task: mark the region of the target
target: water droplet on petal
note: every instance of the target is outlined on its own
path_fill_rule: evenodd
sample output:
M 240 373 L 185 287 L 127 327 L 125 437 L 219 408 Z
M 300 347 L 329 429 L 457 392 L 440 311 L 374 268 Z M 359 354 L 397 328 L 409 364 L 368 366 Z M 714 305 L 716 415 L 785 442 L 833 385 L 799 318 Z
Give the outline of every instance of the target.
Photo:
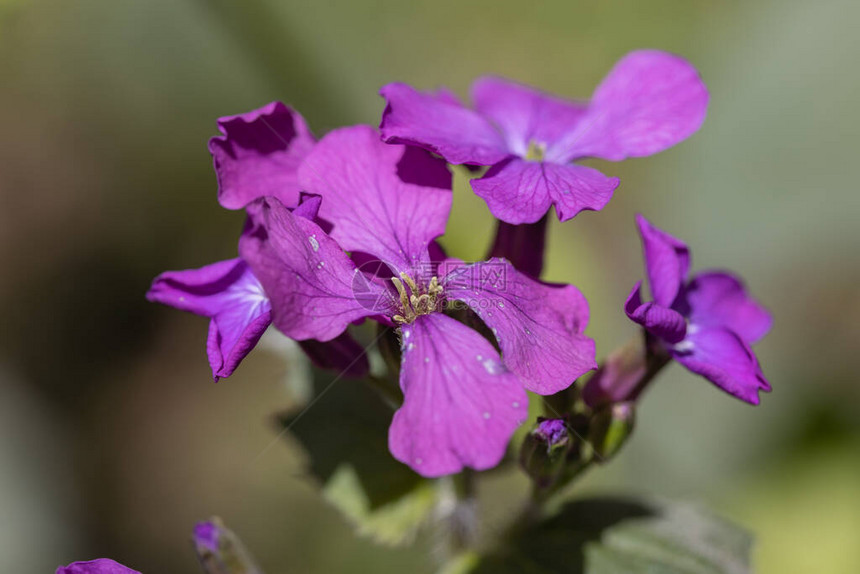
M 488 412 L 484 412 L 483 414 L 483 418 L 485 419 L 489 419 L 491 418 L 491 414 Z
M 319 244 L 316 238 L 315 239 L 315 235 L 311 235 L 308 239 L 313 251 L 316 252 L 319 250 Z
M 425 357 L 424 360 L 425 363 L 429 363 L 430 362 L 430 358 L 429 357 Z
M 498 304 L 498 308 L 502 309 L 504 308 L 504 304 L 503 302 L 499 302 Z
M 477 355 L 476 358 L 476 360 L 480 361 L 482 360 L 482 356 L 481 355 Z
M 512 403 L 513 408 L 519 408 L 519 402 L 516 402 L 516 401 Z

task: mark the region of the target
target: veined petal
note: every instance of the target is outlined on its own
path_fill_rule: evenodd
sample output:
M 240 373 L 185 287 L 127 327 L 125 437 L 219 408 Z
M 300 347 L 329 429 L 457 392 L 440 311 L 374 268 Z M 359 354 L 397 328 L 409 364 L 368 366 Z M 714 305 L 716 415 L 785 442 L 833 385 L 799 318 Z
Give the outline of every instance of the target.
M 673 347 L 669 349 L 674 359 L 691 371 L 704 377 L 726 392 L 746 402 L 753 404 L 759 404 L 759 391 L 770 391 L 770 386 L 764 377 L 754 354 L 747 344 L 735 333 L 722 327 L 707 327 L 698 329 L 689 329 L 685 339 Z
M 209 150 L 212 155 L 219 187 L 218 198 L 222 206 L 229 209 L 240 209 L 259 197 L 275 196 L 287 205 L 296 205 L 300 189 L 297 177 L 298 166 L 313 146 L 314 138 L 301 115 L 281 102 L 273 102 L 263 107 L 244 114 L 223 117 L 218 120 L 218 126 L 223 135 L 210 138 Z
M 298 340 L 314 339 L 328 341 L 338 336 L 354 321 L 386 311 L 391 301 L 389 293 L 380 285 L 366 280 L 338 244 L 313 221 L 292 213 L 275 198 L 263 198 L 248 206 L 249 224 L 240 241 L 240 252 L 259 279 L 272 303 L 273 322 L 277 328 L 289 337 Z
M 561 221 L 567 220 L 584 210 L 600 210 L 607 204 L 619 182 L 618 178 L 609 178 L 593 168 L 576 165 L 566 165 L 527 161 L 516 157 L 495 165 L 481 178 L 470 180 L 475 194 L 484 199 L 493 215 L 503 221 L 513 224 L 533 223 L 541 219 L 553 203 Z
M 391 83 L 379 90 L 387 103 L 380 126 L 380 131 L 385 142 L 419 146 L 440 155 L 452 164 L 491 165 L 500 161 L 511 153 L 507 148 L 503 137 L 484 117 L 460 104 L 448 92 L 438 95 L 419 92 L 410 86 L 400 83 Z
M 211 318 L 207 347 L 207 352 L 215 380 L 229 376 L 244 358 L 254 347 L 271 322 L 271 305 L 259 282 L 245 262 L 238 258 L 212 264 L 199 269 L 166 272 L 155 278 L 146 299 Z
M 444 233 L 452 201 L 451 176 L 444 162 L 419 149 L 383 143 L 374 129 L 368 126 L 355 126 L 336 130 L 325 136 L 308 156 L 299 171 L 299 180 L 305 188 L 324 197 L 319 216 L 335 224 L 330 234 L 344 250 L 365 252 L 397 267 L 399 271 L 408 271 L 418 262 L 426 258 L 428 243 Z
M 642 303 L 641 296 L 641 282 L 637 282 L 627 299 L 625 303 L 625 312 L 631 320 L 641 325 L 648 331 L 659 338 L 671 344 L 680 342 L 686 336 L 686 321 L 683 315 L 674 310 L 660 305 L 654 302 Z
M 491 120 L 502 130 L 509 149 L 518 156 L 525 157 L 531 144 L 547 149 L 576 128 L 587 109 L 587 104 L 563 100 L 530 87 L 496 77 L 484 77 L 477 80 L 472 86 L 472 97 L 477 111 Z
M 756 343 L 770 330 L 772 323 L 772 316 L 748 294 L 741 280 L 734 275 L 723 272 L 714 271 L 697 274 L 684 291 L 686 301 L 690 309 L 689 313 L 691 322 L 699 327 L 725 327 L 736 333 L 749 345 Z
M 404 395 L 404 403 L 394 416 L 389 432 L 389 447 L 394 457 L 424 476 L 433 477 L 455 473 L 466 467 L 482 470 L 494 467 L 503 457 L 513 432 L 527 417 L 527 396 L 518 378 L 504 367 L 492 345 L 477 332 L 447 316 L 437 313 L 418 317 L 415 322 L 402 327 L 403 355 L 400 382 Z
M 89 561 L 74 562 L 66 566 L 62 566 L 57 569 L 55 574 L 140 574 L 140 572 L 122 565 L 110 559 L 102 558 Z
M 596 367 L 594 341 L 583 334 L 589 319 L 588 304 L 577 288 L 571 285 L 559 286 L 538 282 L 519 272 L 506 260 L 492 259 L 486 262 L 457 267 L 441 280 L 448 298 L 464 302 L 476 313 L 493 332 L 502 351 L 502 358 L 506 366 L 521 378 L 526 389 L 543 395 L 555 393 L 568 387 L 575 379 Z
M 637 214 L 636 219 L 642 242 L 646 271 L 649 281 L 649 285 L 655 302 L 664 307 L 671 307 L 677 296 L 689 270 L 690 262 L 689 248 L 683 242 L 653 225 L 640 214 Z
M 672 54 L 653 50 L 631 52 L 619 61 L 593 94 L 588 111 L 573 131 L 547 151 L 547 160 L 564 162 L 583 157 L 596 157 L 616 161 L 631 157 L 648 156 L 664 150 L 682 141 L 699 129 L 705 119 L 709 97 L 707 89 L 694 67 L 684 59 Z

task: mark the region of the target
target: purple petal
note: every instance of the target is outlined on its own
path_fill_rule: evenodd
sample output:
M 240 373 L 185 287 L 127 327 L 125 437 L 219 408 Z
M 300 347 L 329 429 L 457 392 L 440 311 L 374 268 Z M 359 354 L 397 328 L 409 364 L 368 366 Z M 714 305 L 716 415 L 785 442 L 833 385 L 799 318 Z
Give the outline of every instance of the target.
M 762 306 L 749 296 L 741 280 L 731 274 L 722 272 L 706 272 L 695 276 L 685 290 L 685 298 L 690 308 L 690 321 L 700 327 L 726 327 L 739 335 L 746 343 L 751 345 L 757 342 L 771 329 L 772 317 Z
M 726 392 L 751 404 L 759 404 L 758 391 L 770 391 L 770 386 L 764 378 L 756 358 L 752 351 L 739 336 L 727 329 L 718 327 L 709 327 L 698 329 L 689 329 L 685 340 L 669 349 L 673 358 L 685 366 L 689 370 L 706 378 Z
M 124 566 L 110 559 L 102 558 L 89 561 L 74 562 L 68 565 L 57 568 L 56 574 L 140 574 L 139 572 L 130 568 Z
M 209 265 L 199 269 L 166 272 L 155 278 L 146 299 L 211 318 L 207 347 L 208 356 L 215 380 L 229 376 L 244 358 L 254 347 L 271 322 L 271 307 L 261 285 L 249 268 L 241 259 L 232 259 Z
M 463 106 L 447 92 L 440 95 L 422 93 L 405 84 L 393 83 L 383 87 L 380 91 L 387 103 L 380 126 L 381 133 L 385 142 L 420 146 L 443 157 L 451 164 L 492 165 L 510 155 L 502 135 L 481 115 Z
M 387 293 L 384 288 L 374 283 L 366 282 L 339 245 L 311 220 L 293 214 L 275 198 L 264 198 L 248 206 L 250 224 L 240 240 L 240 252 L 258 277 L 272 303 L 273 322 L 277 328 L 289 337 L 298 340 L 314 339 L 328 341 L 338 336 L 354 321 L 381 312 L 372 305 L 377 299 L 385 304 Z
M 638 213 L 636 219 L 642 241 L 646 270 L 652 295 L 656 303 L 664 307 L 671 307 L 688 273 L 690 264 L 690 256 L 688 247 L 683 242 L 654 226 Z
M 522 379 L 526 389 L 543 395 L 555 393 L 568 387 L 576 378 L 596 367 L 594 342 L 583 334 L 588 322 L 589 309 L 586 300 L 575 286 L 553 286 L 538 282 L 517 271 L 508 261 L 493 259 L 486 262 L 462 266 L 449 273 L 441 281 L 448 299 L 462 301 L 472 308 L 493 332 L 501 349 L 504 364 Z
M 400 382 L 404 395 L 404 403 L 394 416 L 389 432 L 389 447 L 394 457 L 424 476 L 433 477 L 456 473 L 464 467 L 482 470 L 496 466 L 503 457 L 512 434 L 527 417 L 527 396 L 518 378 L 504 367 L 492 345 L 474 330 L 440 313 L 417 317 L 415 322 L 402 327 L 403 355 Z
M 625 306 L 625 312 L 631 320 L 641 325 L 652 334 L 671 344 L 680 342 L 686 336 L 686 321 L 683 315 L 672 309 L 664 307 L 654 302 L 642 303 L 641 298 L 641 282 L 637 282 L 627 299 Z
M 564 162 L 583 157 L 596 157 L 616 161 L 629 157 L 642 157 L 660 152 L 682 141 L 699 129 L 705 119 L 709 97 L 707 89 L 694 67 L 682 58 L 665 52 L 646 50 L 630 53 L 619 61 L 593 94 L 588 111 L 576 128 L 561 141 L 547 151 L 547 160 Z
M 344 333 L 328 342 L 322 342 L 310 339 L 298 343 L 313 364 L 319 367 L 338 371 L 346 376 L 358 378 L 366 375 L 369 371 L 369 363 L 365 350 L 348 332 Z
M 513 225 L 501 221 L 497 221 L 497 229 L 493 244 L 486 259 L 498 257 L 508 259 L 516 269 L 532 278 L 539 278 L 543 268 L 547 225 L 547 216 L 545 216 L 536 223 Z
M 587 104 L 566 101 L 542 92 L 533 88 L 495 77 L 484 77 L 476 81 L 472 89 L 472 97 L 477 111 L 492 120 L 503 132 L 509 149 L 518 156 L 525 157 L 531 143 L 542 146 L 546 150 L 576 128 L 587 109 Z
M 303 186 L 324 198 L 320 216 L 334 224 L 331 235 L 345 250 L 367 253 L 395 266 L 400 271 L 409 271 L 418 260 L 425 258 L 429 242 L 444 233 L 452 202 L 451 177 L 444 162 L 418 149 L 383 143 L 374 129 L 367 126 L 354 126 L 333 131 L 323 138 L 306 159 L 299 172 L 299 179 Z
M 481 178 L 471 180 L 472 188 L 477 195 L 485 200 L 491 212 L 500 220 L 513 224 L 534 223 L 543 217 L 551 205 L 555 205 L 560 221 L 568 220 L 583 210 L 601 210 L 611 198 L 612 193 L 618 185 L 619 179 L 608 177 L 596 170 L 585 166 L 555 164 L 543 162 L 535 162 L 514 158 L 495 165 Z
M 275 196 L 287 205 L 296 205 L 300 189 L 297 178 L 297 170 L 301 161 L 313 147 L 314 139 L 301 115 L 280 102 L 273 102 L 261 108 L 241 115 L 223 117 L 218 120 L 219 128 L 223 135 L 210 138 L 209 149 L 212 154 L 219 187 L 218 198 L 222 206 L 229 209 L 240 209 L 255 199 L 266 196 Z

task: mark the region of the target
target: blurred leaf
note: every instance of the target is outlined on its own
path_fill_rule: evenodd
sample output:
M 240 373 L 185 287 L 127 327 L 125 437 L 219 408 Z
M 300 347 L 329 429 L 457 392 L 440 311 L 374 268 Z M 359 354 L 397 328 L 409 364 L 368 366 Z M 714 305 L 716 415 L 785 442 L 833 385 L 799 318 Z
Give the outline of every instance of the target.
M 516 533 L 496 552 L 484 558 L 469 573 L 474 574 L 552 573 L 573 574 L 741 574 L 751 572 L 749 564 L 752 539 L 747 532 L 694 506 L 684 504 L 604 498 L 579 501 L 568 504 L 557 514 L 536 526 Z
M 312 402 L 306 411 L 291 412 L 279 417 L 280 424 L 298 439 L 309 458 L 310 473 L 322 483 L 325 498 L 353 522 L 360 533 L 387 544 L 396 544 L 408 541 L 430 512 L 434 504 L 435 490 L 430 482 L 393 458 L 388 449 L 388 429 L 393 412 L 369 386 L 358 380 L 335 380 L 336 374 L 312 368 L 316 402 Z
M 422 481 L 411 491 L 381 506 L 373 508 L 370 501 L 354 468 L 347 464 L 342 464 L 328 482 L 324 490 L 324 497 L 342 512 L 356 527 L 360 534 L 369 536 L 378 542 L 393 545 L 410 542 L 432 510 L 435 503 L 435 489 L 429 481 Z

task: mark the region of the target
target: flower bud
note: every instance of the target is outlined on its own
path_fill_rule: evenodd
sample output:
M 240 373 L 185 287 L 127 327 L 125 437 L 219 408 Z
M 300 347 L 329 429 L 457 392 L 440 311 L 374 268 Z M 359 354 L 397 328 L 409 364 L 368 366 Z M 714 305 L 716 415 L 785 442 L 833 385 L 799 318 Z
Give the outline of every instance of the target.
M 633 401 L 609 405 L 597 410 L 592 417 L 589 425 L 588 436 L 588 441 L 594 450 L 595 458 L 599 462 L 605 462 L 614 456 L 624 444 L 632 431 L 635 419 L 635 410 Z
M 208 521 L 200 522 L 196 524 L 193 530 L 192 540 L 201 566 L 206 574 L 262 574 L 241 542 L 235 534 L 224 526 L 219 518 L 215 517 Z
M 521 465 L 525 471 L 536 483 L 540 488 L 547 488 L 553 484 L 563 469 L 566 457 L 572 446 L 571 436 L 564 419 L 545 419 L 540 417 L 536 426 L 526 437 L 521 448 L 520 459 Z

